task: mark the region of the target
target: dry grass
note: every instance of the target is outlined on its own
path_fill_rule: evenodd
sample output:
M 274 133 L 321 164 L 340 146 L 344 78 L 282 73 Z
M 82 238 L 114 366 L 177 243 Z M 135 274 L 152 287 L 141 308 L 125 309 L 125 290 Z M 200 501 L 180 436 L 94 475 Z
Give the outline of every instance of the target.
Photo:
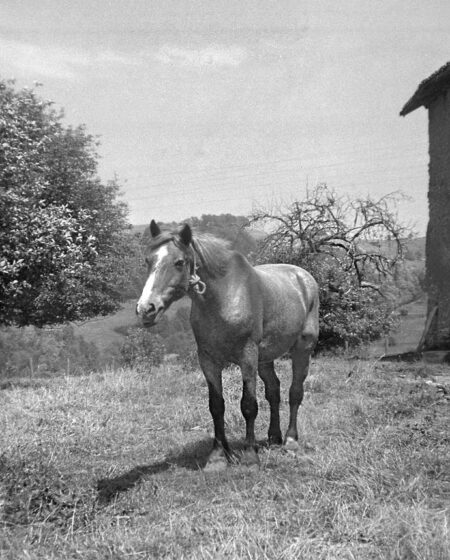
M 450 547 L 448 523 L 450 494 L 449 404 L 445 394 L 426 382 L 435 371 L 433 367 L 319 358 L 314 362 L 300 416 L 302 452 L 296 456 L 260 445 L 261 470 L 255 473 L 236 465 L 223 474 L 205 474 L 201 469 L 210 447 L 210 422 L 205 384 L 199 371 L 186 375 L 181 368 L 165 366 L 146 375 L 133 371 L 106 372 L 85 377 L 55 379 L 33 387 L 11 387 L 0 392 L 0 558 L 5 559 L 115 559 L 130 558 L 223 559 L 367 559 L 448 560 Z M 238 450 L 244 429 L 239 406 L 241 382 L 235 369 L 226 372 L 227 428 L 232 443 Z M 259 438 L 266 439 L 268 409 L 260 389 L 260 411 L 257 424 Z M 287 363 L 278 364 L 286 396 Z M 287 402 L 283 399 L 282 416 L 286 425 Z

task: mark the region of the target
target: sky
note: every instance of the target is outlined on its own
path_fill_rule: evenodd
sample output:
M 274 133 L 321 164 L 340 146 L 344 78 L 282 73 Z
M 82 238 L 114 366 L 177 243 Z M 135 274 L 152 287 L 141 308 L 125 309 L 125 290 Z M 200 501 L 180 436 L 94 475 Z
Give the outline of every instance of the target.
M 134 225 L 147 223 L 153 218 L 159 221 L 178 221 L 191 216 L 226 213 L 249 215 L 256 207 L 277 208 L 304 197 L 308 189 L 323 181 L 342 195 L 380 197 L 398 190 L 410 197 L 399 205 L 399 218 L 423 236 L 427 224 L 428 146 L 427 113 L 423 107 L 403 118 L 398 113 L 422 80 L 450 60 L 450 3 L 446 0 L 127 0 L 0 0 L 0 78 L 15 78 L 18 88 L 40 82 L 39 95 L 64 108 L 67 125 L 85 124 L 89 133 L 99 136 L 99 173 L 104 182 L 117 176 Z

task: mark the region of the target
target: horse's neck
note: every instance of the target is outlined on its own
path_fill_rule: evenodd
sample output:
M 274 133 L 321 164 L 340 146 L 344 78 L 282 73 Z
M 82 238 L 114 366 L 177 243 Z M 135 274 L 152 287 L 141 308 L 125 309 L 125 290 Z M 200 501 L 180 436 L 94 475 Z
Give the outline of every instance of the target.
M 230 270 L 235 266 L 234 260 L 232 257 L 229 262 L 220 273 L 211 270 L 207 267 L 203 265 L 198 267 L 193 277 L 194 283 L 198 278 L 200 281 L 202 286 L 201 290 L 195 288 L 190 290 L 189 294 L 194 303 L 213 305 L 215 302 L 220 303 L 220 301 L 228 291 L 230 282 L 229 275 Z
M 205 301 L 220 300 L 222 293 L 226 290 L 227 282 L 224 275 L 218 276 L 214 276 L 208 273 L 203 269 L 201 268 L 197 270 L 196 275 L 200 280 L 204 286 L 204 293 L 201 293 L 197 290 L 191 290 L 190 294 L 193 301 L 199 301 L 203 302 Z
M 210 304 L 216 303 L 220 306 L 221 304 L 229 299 L 231 293 L 235 290 L 240 278 L 244 281 L 248 277 L 249 269 L 253 269 L 242 255 L 235 253 L 230 260 L 226 268 L 222 274 L 211 274 L 204 267 L 200 267 L 197 272 L 198 276 L 205 285 L 205 290 L 204 295 L 194 294 L 195 298 L 201 298 L 199 301 L 203 303 L 207 302 Z

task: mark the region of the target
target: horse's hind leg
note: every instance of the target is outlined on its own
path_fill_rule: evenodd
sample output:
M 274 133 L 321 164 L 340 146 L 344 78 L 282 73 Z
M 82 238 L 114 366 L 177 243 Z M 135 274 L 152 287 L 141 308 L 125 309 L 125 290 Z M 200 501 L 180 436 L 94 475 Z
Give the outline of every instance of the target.
M 228 458 L 230 453 L 228 443 L 225 436 L 224 421 L 225 406 L 223 397 L 222 380 L 222 366 L 211 360 L 208 356 L 199 353 L 199 361 L 207 382 L 209 393 L 209 408 L 213 419 L 215 436 L 214 439 L 213 449 L 209 456 L 205 469 L 208 471 L 217 471 L 225 469 L 228 464 Z
M 280 381 L 276 375 L 273 362 L 268 362 L 264 363 L 260 363 L 258 367 L 258 372 L 260 377 L 263 381 L 265 386 L 265 395 L 270 407 L 270 421 L 268 433 L 268 439 L 269 445 L 278 445 L 282 443 L 282 436 L 280 428 L 279 405 L 280 407 Z
M 303 399 L 304 391 L 303 385 L 308 373 L 311 353 L 316 343 L 316 338 L 313 334 L 304 333 L 291 350 L 292 360 L 292 382 L 289 393 L 290 416 L 289 423 L 284 442 L 286 448 L 290 450 L 294 450 L 298 449 L 298 439 L 297 420 L 298 410 Z

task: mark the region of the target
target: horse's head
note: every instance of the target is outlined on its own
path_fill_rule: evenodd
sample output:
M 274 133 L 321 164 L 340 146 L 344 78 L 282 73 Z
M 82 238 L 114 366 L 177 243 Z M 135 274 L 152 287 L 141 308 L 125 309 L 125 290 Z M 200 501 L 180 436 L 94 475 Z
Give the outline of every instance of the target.
M 190 246 L 192 238 L 192 233 L 189 225 L 185 225 L 178 234 L 169 234 L 163 233 L 153 219 L 150 225 L 151 241 L 146 253 L 146 262 L 148 270 L 148 277 L 136 307 L 136 312 L 146 327 L 156 324 L 168 307 L 175 301 L 186 295 L 189 285 L 192 263 Z

